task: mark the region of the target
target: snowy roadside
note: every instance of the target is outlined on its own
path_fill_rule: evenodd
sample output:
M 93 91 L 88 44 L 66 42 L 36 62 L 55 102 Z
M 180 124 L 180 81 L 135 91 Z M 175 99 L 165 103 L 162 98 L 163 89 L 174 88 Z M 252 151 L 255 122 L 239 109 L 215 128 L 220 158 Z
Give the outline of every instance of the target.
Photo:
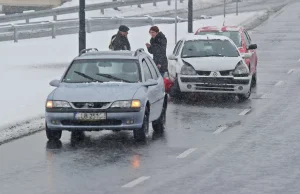
M 112 9 L 105 9 L 104 14 L 102 14 L 100 10 L 90 11 L 86 12 L 86 18 L 99 17 L 113 17 L 117 16 L 120 17 L 129 16 L 144 15 L 148 15 L 155 16 L 157 12 L 157 14 L 174 12 L 175 6 L 175 0 L 171 0 L 171 5 L 168 5 L 167 1 L 163 2 L 157 2 L 157 6 L 153 6 L 153 3 L 146 4 L 142 4 L 140 9 L 137 5 L 133 6 L 121 7 L 120 6 L 119 11 Z M 198 0 L 194 2 L 194 10 L 202 8 L 208 8 L 222 4 L 224 0 Z M 74 19 L 78 18 L 78 12 L 73 14 L 60 15 L 56 17 L 58 20 L 69 19 Z M 178 1 L 178 11 L 187 10 L 188 6 L 188 0 L 184 0 L 181 4 L 179 0 Z M 39 22 L 52 21 L 54 17 L 42 17 L 44 18 L 31 19 L 30 22 Z M 79 2 L 78 0 L 74 0 L 71 2 L 69 2 L 59 7 L 78 6 Z M 110 0 L 87 0 L 86 4 L 90 4 L 106 2 Z M 15 22 L 1 23 L 1 25 L 7 25 L 20 23 L 24 23 L 26 21 L 13 21 Z
M 17 44 L 6 42 L 0 43 L 0 51 L 2 54 L 1 58 L 0 71 L 6 73 L 1 78 L 0 86 L 5 92 L 1 97 L 1 102 L 6 102 L 0 112 L 0 144 L 7 141 L 42 130 L 44 123 L 43 117 L 44 113 L 44 106 L 46 97 L 53 88 L 47 84 L 53 79 L 59 79 L 68 64 L 78 53 L 78 40 L 77 35 L 59 36 L 57 39 L 43 38 L 32 40 L 25 40 Z M 108 50 L 108 43 L 111 36 L 116 31 L 103 31 L 87 35 L 87 47 L 96 47 L 101 50 Z M 252 22 L 266 15 L 266 11 L 242 13 L 238 16 L 231 14 L 226 16 L 226 25 L 242 25 L 246 23 Z M 145 43 L 149 41 L 148 26 L 144 27 L 131 28 L 129 39 L 132 45 L 133 50 L 141 47 L 145 49 Z M 161 30 L 168 38 L 168 53 L 171 53 L 175 45 L 174 28 L 174 24 L 165 24 L 159 26 Z M 202 26 L 209 25 L 214 25 L 221 26 L 223 23 L 223 16 L 216 16 L 209 20 L 200 20 L 194 22 L 194 30 Z M 178 39 L 187 35 L 187 23 L 180 23 L 178 26 Z M 4 80 L 12 80 L 5 83 Z

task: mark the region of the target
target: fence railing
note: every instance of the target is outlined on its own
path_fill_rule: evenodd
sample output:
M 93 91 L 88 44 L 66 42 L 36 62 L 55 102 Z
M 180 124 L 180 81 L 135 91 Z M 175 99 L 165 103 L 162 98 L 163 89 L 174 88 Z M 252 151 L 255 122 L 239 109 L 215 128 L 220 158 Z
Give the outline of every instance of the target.
M 71 7 L 61 8 L 56 8 L 49 10 L 38 11 L 8 15 L 0 16 L 0 23 L 15 21 L 19 21 L 24 20 L 28 23 L 30 22 L 30 19 L 34 19 L 46 17 L 53 17 L 53 20 L 56 21 L 58 16 L 67 14 L 78 13 L 79 9 L 79 6 L 75 6 Z M 140 8 L 142 4 L 146 4 L 153 3 L 153 6 L 157 6 L 157 2 L 167 2 L 169 6 L 170 5 L 172 0 L 128 0 L 124 1 L 120 1 L 106 2 L 94 4 L 90 4 L 86 5 L 85 10 L 86 11 L 91 11 L 100 10 L 103 15 L 105 9 L 120 7 L 131 6 L 136 5 Z M 180 0 L 181 4 L 184 0 Z
M 69 19 L 71 20 L 55 21 L 38 23 L 19 25 L 14 25 L 4 26 L 0 27 L 0 41 L 5 41 L 12 40 L 17 43 L 19 39 L 26 39 L 51 36 L 53 38 L 59 35 L 71 34 L 78 33 L 79 27 L 79 19 Z M 124 24 L 130 26 L 142 26 L 146 24 L 154 25 L 161 23 L 174 23 L 176 18 L 158 17 L 144 16 L 146 17 L 127 17 L 121 18 L 115 17 L 111 18 L 103 17 L 86 19 L 86 29 L 87 33 L 104 30 L 113 29 L 117 28 L 119 25 Z M 178 18 L 177 19 L 178 22 L 182 22 L 187 21 L 186 19 Z

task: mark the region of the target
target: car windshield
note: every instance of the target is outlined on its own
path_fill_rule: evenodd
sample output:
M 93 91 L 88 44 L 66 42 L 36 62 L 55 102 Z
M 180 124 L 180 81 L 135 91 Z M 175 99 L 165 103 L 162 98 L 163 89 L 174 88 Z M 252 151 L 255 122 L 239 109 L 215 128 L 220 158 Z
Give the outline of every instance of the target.
M 133 59 L 79 59 L 74 61 L 63 78 L 63 82 L 72 83 L 95 82 L 123 82 L 134 83 L 140 81 L 140 70 L 138 61 Z
M 209 34 L 216 35 L 225 36 L 229 38 L 234 42 L 237 47 L 242 47 L 242 43 L 240 33 L 236 31 L 227 31 L 223 32 L 215 31 L 201 31 L 203 32 L 198 32 L 197 35 L 204 35 Z
M 190 41 L 185 41 L 183 49 L 181 55 L 182 58 L 201 57 L 213 57 L 211 56 L 218 57 L 238 57 L 239 53 L 237 49 L 230 41 L 226 40 L 194 40 Z

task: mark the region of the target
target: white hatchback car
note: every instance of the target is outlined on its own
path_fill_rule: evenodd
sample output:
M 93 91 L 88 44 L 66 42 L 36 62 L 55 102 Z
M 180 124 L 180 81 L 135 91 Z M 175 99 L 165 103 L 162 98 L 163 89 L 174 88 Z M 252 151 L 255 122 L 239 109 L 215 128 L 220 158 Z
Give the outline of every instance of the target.
M 170 93 L 171 96 L 178 97 L 184 92 L 216 93 L 235 94 L 242 100 L 245 100 L 249 98 L 251 94 L 251 80 L 252 76 L 247 66 L 244 61 L 245 58 L 251 57 L 251 53 L 241 54 L 232 40 L 224 36 L 208 35 L 193 35 L 178 41 L 174 49 L 173 54 L 169 56 L 169 76 L 174 81 L 174 85 Z

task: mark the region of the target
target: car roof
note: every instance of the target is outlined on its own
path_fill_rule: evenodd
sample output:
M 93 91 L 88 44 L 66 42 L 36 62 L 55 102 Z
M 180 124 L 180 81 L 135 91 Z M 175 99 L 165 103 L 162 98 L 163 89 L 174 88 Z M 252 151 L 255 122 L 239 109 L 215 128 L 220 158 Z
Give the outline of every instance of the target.
M 234 31 L 239 32 L 237 31 L 242 31 L 244 28 L 240 26 L 205 26 L 200 28 L 196 31 L 199 32 L 204 32 L 208 31 L 206 32 L 213 31 L 225 32 L 228 31 Z
M 102 51 L 94 50 L 82 54 L 76 57 L 75 60 L 82 59 L 106 59 L 110 58 L 117 59 L 137 59 L 142 55 L 147 55 L 144 51 L 144 50 L 137 52 L 139 51 Z
M 231 41 L 231 39 L 225 36 L 218 35 L 214 35 L 209 34 L 205 35 L 189 35 L 182 39 L 182 40 L 186 41 L 201 40 L 227 40 Z

